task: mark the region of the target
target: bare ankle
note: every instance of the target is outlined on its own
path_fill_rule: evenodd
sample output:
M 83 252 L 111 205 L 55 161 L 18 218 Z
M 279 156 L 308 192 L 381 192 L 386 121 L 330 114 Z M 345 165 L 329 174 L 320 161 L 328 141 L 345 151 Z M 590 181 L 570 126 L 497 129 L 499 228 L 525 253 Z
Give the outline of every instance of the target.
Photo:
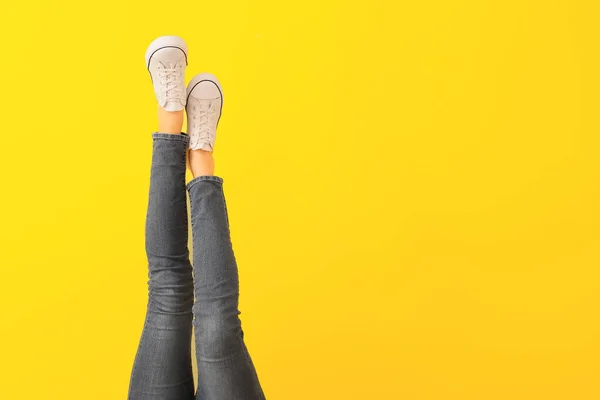
M 215 164 L 213 154 L 211 151 L 199 150 L 189 150 L 189 167 L 191 171 L 194 178 L 198 176 L 210 176 L 214 175 Z
M 182 129 L 183 119 L 183 110 L 179 111 L 170 112 L 165 110 L 159 106 L 158 109 L 158 132 L 165 133 L 180 134 Z

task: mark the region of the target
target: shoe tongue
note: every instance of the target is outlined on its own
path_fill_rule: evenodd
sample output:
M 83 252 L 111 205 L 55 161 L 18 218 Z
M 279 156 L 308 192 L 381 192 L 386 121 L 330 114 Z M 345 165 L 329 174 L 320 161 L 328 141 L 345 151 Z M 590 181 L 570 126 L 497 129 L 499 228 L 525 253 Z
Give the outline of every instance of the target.
M 166 69 L 173 69 L 175 68 L 177 64 L 174 62 L 160 62 L 162 66 Z
M 210 107 L 208 103 L 200 103 L 199 110 L 205 112 L 210 110 Z
M 205 99 L 199 99 L 192 96 L 193 97 L 190 97 L 191 100 L 192 98 L 195 103 L 198 110 L 203 111 L 209 111 L 210 109 L 211 101 L 213 100 Z

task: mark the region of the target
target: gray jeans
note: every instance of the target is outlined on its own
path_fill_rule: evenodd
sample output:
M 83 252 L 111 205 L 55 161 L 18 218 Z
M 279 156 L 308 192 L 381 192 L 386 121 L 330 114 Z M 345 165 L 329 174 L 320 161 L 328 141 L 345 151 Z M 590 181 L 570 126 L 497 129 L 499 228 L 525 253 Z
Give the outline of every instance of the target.
M 152 133 L 153 146 L 149 198 L 145 229 L 149 276 L 149 294 L 145 322 L 132 370 L 128 400 L 253 400 L 266 399 L 244 340 L 238 308 L 239 289 L 238 272 L 230 238 L 229 223 L 221 177 L 213 176 L 198 176 L 185 185 L 186 155 L 189 136 L 160 133 Z M 192 324 L 194 326 L 198 372 L 198 389 L 194 391 L 191 357 Z M 193 251 L 193 268 L 189 258 L 186 196 L 187 191 L 190 197 Z

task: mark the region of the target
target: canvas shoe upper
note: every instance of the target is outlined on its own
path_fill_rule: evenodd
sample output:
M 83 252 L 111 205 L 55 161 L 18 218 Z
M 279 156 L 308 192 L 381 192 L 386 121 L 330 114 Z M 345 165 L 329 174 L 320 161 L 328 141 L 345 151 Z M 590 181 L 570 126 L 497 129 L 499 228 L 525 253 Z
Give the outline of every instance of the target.
M 213 74 L 204 73 L 195 76 L 188 85 L 187 90 L 187 103 L 186 107 L 188 126 L 188 134 L 190 137 L 189 148 L 194 150 L 199 149 L 209 151 L 213 151 L 216 138 L 216 131 L 221 115 L 223 103 L 223 98 L 221 86 L 219 82 Z
M 156 97 L 159 105 L 168 111 L 179 111 L 184 109 L 186 104 L 186 93 L 184 81 L 184 74 L 187 63 L 187 46 L 185 42 L 182 38 L 175 36 L 163 36 L 154 40 L 149 46 L 146 52 L 146 64 L 152 80 Z

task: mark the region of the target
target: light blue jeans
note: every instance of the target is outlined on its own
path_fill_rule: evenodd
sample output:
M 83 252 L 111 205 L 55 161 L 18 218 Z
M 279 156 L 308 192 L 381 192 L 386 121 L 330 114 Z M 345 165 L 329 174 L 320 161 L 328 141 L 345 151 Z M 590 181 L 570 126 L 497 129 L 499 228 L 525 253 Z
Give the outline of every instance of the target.
M 149 198 L 145 229 L 149 276 L 149 294 L 145 321 L 131 375 L 128 400 L 265 400 L 254 365 L 244 342 L 238 306 L 239 290 L 238 272 L 230 238 L 229 223 L 222 178 L 215 176 L 198 176 L 185 185 L 186 158 L 189 136 L 156 132 L 152 134 L 153 146 Z M 194 328 L 198 371 L 198 389 L 194 391 L 191 357 L 192 324 Z M 189 191 L 190 199 L 193 252 L 193 268 L 189 258 L 186 195 Z

